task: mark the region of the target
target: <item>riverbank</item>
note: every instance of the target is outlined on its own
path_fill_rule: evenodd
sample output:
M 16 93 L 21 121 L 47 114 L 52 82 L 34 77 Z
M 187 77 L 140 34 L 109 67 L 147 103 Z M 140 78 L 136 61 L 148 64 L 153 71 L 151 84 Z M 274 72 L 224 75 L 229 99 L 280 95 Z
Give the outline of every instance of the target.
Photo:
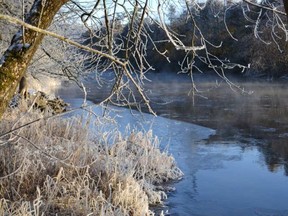
M 63 118 L 43 118 L 43 114 L 37 111 L 25 111 L 24 106 L 9 110 L 5 114 L 0 126 L 0 135 L 34 120 L 41 119 L 37 122 L 1 137 L 0 182 L 0 215 L 40 215 L 44 214 L 77 215 L 85 215 L 89 214 L 102 215 L 151 215 L 155 214 L 150 210 L 150 205 L 160 205 L 167 196 L 165 187 L 161 187 L 162 184 L 173 180 L 179 180 L 183 175 L 173 158 L 166 149 L 160 148 L 159 140 L 153 134 L 152 130 L 143 130 L 130 129 L 125 126 L 125 132 L 119 130 L 118 121 L 113 115 L 102 117 L 96 113 L 101 112 L 101 108 L 94 108 L 87 112 L 82 110 Z M 79 100 L 74 102 L 79 104 Z
M 157 114 L 167 118 L 158 118 L 163 122 L 156 125 L 153 129 L 158 136 L 162 143 L 170 143 L 170 150 L 175 157 L 178 165 L 185 174 L 184 178 L 175 185 L 176 189 L 168 198 L 165 203 L 171 215 L 175 216 L 180 215 L 222 216 L 263 215 L 287 215 L 288 210 L 286 202 L 288 193 L 287 182 L 287 123 L 287 90 L 285 83 L 256 82 L 238 83 L 247 91 L 254 92 L 250 94 L 239 91 L 233 91 L 227 84 L 218 82 L 204 82 L 196 83 L 199 91 L 193 102 L 193 98 L 189 91 L 191 84 L 185 77 L 172 76 L 162 77 L 160 73 L 152 82 L 147 84 L 150 101 Z M 206 140 L 194 140 L 196 132 L 190 128 L 189 121 L 216 129 L 215 135 Z M 91 88 L 88 97 L 96 102 L 101 97 L 103 92 L 98 90 L 90 84 Z M 126 123 L 131 119 L 126 116 L 120 120 Z

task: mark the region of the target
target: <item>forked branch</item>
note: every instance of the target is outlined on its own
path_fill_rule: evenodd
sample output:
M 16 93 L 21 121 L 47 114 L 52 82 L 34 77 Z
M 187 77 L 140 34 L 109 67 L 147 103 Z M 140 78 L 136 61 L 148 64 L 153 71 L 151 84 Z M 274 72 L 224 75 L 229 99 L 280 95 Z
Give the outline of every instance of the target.
M 149 101 L 144 92 L 142 88 L 133 77 L 128 69 L 127 64 L 128 66 L 128 61 L 123 62 L 117 58 L 111 55 L 92 48 L 86 46 L 76 42 L 58 34 L 42 29 L 26 23 L 19 19 L 6 15 L 0 14 L 0 19 L 3 19 L 15 24 L 19 24 L 27 28 L 45 35 L 48 35 L 52 37 L 56 38 L 65 42 L 80 49 L 93 53 L 106 58 L 110 60 L 122 68 L 124 73 L 127 77 L 135 86 L 138 92 L 141 96 L 145 104 L 148 108 L 151 113 L 155 115 L 157 115 L 156 114 L 151 107 Z

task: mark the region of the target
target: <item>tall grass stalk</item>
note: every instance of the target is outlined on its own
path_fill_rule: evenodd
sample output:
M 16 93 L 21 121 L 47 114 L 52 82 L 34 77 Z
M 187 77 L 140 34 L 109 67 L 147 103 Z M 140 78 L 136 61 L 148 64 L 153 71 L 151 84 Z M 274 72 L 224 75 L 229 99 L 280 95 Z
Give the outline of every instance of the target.
M 166 152 L 160 150 L 158 139 L 152 135 L 152 131 L 144 132 L 133 131 L 124 135 L 117 131 L 110 133 L 101 130 L 103 122 L 100 118 L 93 128 L 91 124 L 92 118 L 87 119 L 75 116 L 70 118 L 57 118 L 40 121 L 0 138 L 0 215 L 76 215 L 151 215 L 155 214 L 148 207 L 153 204 L 161 204 L 166 195 L 165 191 L 159 189 L 158 185 L 164 182 L 181 178 L 183 174 L 176 165 L 173 157 Z M 23 112 L 21 106 L 7 111 L 0 125 L 0 135 L 12 128 L 26 123 L 42 116 L 37 111 Z M 112 144 L 107 140 L 113 140 Z

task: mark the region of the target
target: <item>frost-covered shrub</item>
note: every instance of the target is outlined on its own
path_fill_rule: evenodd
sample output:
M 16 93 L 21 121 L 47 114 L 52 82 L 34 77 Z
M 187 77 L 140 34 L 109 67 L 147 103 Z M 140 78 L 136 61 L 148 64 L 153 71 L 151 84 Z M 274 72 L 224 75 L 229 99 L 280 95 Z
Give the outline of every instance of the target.
M 181 171 L 176 165 L 173 157 L 160 150 L 157 138 L 153 137 L 151 132 L 132 132 L 125 137 L 118 132 L 113 134 L 109 133 L 114 143 L 108 144 L 107 132 L 101 130 L 101 121 L 96 122 L 96 127 L 92 127 L 91 120 L 77 117 L 59 118 L 42 119 L 34 123 L 0 137 L 0 215 L 90 215 L 154 215 L 149 208 L 149 204 L 161 203 L 166 196 L 165 191 L 159 189 L 158 184 L 174 179 L 178 179 L 183 175 Z M 41 113 L 34 111 L 24 112 L 24 108 L 18 107 L 7 112 L 1 122 L 0 127 L 0 135 L 27 123 L 43 117 Z

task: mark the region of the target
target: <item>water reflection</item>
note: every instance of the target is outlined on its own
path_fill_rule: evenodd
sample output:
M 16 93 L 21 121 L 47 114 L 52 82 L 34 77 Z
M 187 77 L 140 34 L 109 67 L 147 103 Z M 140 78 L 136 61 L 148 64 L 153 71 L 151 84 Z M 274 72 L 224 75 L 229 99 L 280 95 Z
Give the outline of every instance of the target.
M 147 82 L 146 87 L 152 106 L 158 115 L 169 118 L 193 123 L 211 128 L 216 129 L 216 134 L 210 137 L 209 142 L 229 140 L 250 144 L 246 139 L 251 138 L 259 140 L 259 151 L 263 153 L 264 159 L 269 170 L 273 171 L 277 170 L 279 166 L 284 166 L 285 171 L 285 175 L 288 175 L 288 123 L 288 86 L 284 83 L 248 82 L 241 81 L 237 84 L 247 91 L 254 91 L 251 95 L 242 93 L 238 90 L 234 91 L 226 84 L 220 81 L 214 82 L 218 78 L 212 77 L 209 82 L 201 78 L 196 84 L 199 91 L 195 97 L 191 96 L 191 83 L 188 77 L 183 75 L 158 74 L 154 74 L 148 77 L 153 82 Z M 109 86 L 112 87 L 112 83 L 108 81 L 114 77 L 109 76 L 106 83 L 101 87 L 97 86 L 94 82 L 87 82 L 86 84 L 88 91 L 88 99 L 94 102 L 98 102 L 107 97 L 109 93 Z M 60 90 L 60 94 L 72 93 L 74 97 L 82 97 L 81 92 L 71 88 Z
M 288 86 L 284 83 L 276 83 L 242 82 L 238 84 L 248 91 L 253 91 L 253 94 L 243 94 L 239 91 L 233 91 L 229 86 L 224 83 L 206 82 L 201 81 L 197 83 L 198 89 L 203 90 L 200 96 L 193 97 L 188 95 L 191 83 L 175 78 L 172 81 L 166 80 L 162 82 L 158 79 L 156 82 L 149 83 L 147 87 L 152 91 L 151 97 L 154 103 L 152 105 L 159 115 L 178 120 L 195 123 L 204 126 L 216 129 L 216 134 L 207 141 L 213 143 L 226 140 L 237 141 L 244 143 L 252 144 L 246 140 L 252 138 L 258 140 L 259 151 L 263 154 L 267 166 L 270 171 L 275 171 L 282 165 L 285 171 L 285 175 L 288 175 L 287 171 L 288 167 L 288 123 Z M 170 101 L 168 104 L 162 105 L 156 101 L 158 97 L 163 101 Z
M 171 143 L 170 150 L 176 158 L 179 165 L 185 174 L 184 179 L 177 183 L 175 192 L 171 193 L 167 202 L 170 214 L 174 216 L 179 215 L 211 216 L 274 215 L 288 215 L 287 201 L 288 197 L 288 116 L 288 87 L 280 83 L 263 83 L 241 82 L 241 86 L 248 90 L 255 91 L 252 95 L 242 94 L 238 91 L 232 91 L 226 84 L 202 81 L 198 82 L 198 89 L 203 90 L 200 96 L 194 98 L 188 93 L 192 85 L 186 77 L 172 76 L 164 79 L 162 75 L 153 75 L 153 77 L 148 77 L 154 81 L 146 84 L 147 90 L 153 107 L 159 115 L 167 118 L 181 120 L 180 122 L 162 118 L 156 120 L 153 130 L 164 143 Z M 96 103 L 109 93 L 106 89 L 95 89 L 94 83 L 89 83 L 90 92 L 88 98 Z M 215 133 L 208 138 L 202 134 L 202 130 L 196 130 L 189 122 L 215 129 Z M 122 120 L 124 124 L 132 120 L 127 114 Z M 63 89 L 61 94 L 65 94 Z M 71 96 L 71 90 L 68 91 Z

